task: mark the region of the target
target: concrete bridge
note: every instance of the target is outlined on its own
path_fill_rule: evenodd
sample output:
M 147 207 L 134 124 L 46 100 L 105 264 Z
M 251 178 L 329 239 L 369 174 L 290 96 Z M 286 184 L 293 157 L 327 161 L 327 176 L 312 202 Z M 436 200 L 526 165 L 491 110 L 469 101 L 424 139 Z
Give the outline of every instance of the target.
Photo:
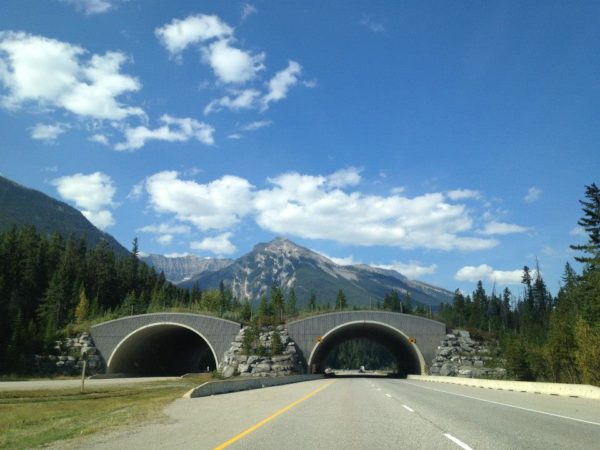
M 121 318 L 93 326 L 91 332 L 94 342 L 106 362 L 108 373 L 122 373 L 134 375 L 176 375 L 215 369 L 240 330 L 241 324 L 215 317 L 185 313 L 155 313 Z M 318 373 L 323 371 L 326 357 L 333 348 L 345 341 L 358 338 L 366 338 L 381 343 L 395 356 L 399 374 L 425 374 L 426 364 L 433 358 L 436 349 L 445 334 L 445 324 L 411 315 L 379 311 L 343 311 L 314 316 L 288 323 L 287 327 L 290 337 L 294 340 L 308 371 Z

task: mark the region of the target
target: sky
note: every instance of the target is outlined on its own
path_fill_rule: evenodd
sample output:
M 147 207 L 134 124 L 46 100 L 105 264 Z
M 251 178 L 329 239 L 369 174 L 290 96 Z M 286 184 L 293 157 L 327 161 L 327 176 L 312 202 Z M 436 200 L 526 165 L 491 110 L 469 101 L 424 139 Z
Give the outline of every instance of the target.
M 136 236 L 143 252 L 235 258 L 280 235 L 344 264 L 364 263 L 395 269 L 408 276 L 452 290 L 471 292 L 479 279 L 488 290 L 508 287 L 518 295 L 522 267 L 538 265 L 550 289 L 556 293 L 566 261 L 574 263 L 569 244 L 585 242 L 586 236 L 577 225 L 585 185 L 599 182 L 600 98 L 600 7 L 594 2 L 301 1 L 3 0 L 0 4 L 0 175 L 76 206 L 93 224 L 116 237 L 128 249 Z

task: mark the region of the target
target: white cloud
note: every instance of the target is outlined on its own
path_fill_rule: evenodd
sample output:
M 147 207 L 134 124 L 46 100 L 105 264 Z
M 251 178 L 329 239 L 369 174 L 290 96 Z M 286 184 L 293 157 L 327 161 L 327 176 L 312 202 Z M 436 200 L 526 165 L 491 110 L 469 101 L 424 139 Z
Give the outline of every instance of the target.
M 104 229 L 109 226 L 115 223 L 111 212 L 105 208 L 114 207 L 113 198 L 116 192 L 112 179 L 107 175 L 101 172 L 96 172 L 88 175 L 78 173 L 73 175 L 61 177 L 53 180 L 52 184 L 56 186 L 60 196 L 64 199 L 74 202 L 77 208 L 79 208 L 84 216 L 100 229 Z
M 353 167 L 349 167 L 347 168 L 338 170 L 327 177 L 327 182 L 329 186 L 336 188 L 342 188 L 348 186 L 353 186 L 359 184 L 361 180 L 360 169 Z
M 268 83 L 268 93 L 264 96 L 263 101 L 265 109 L 269 103 L 279 101 L 285 98 L 290 88 L 297 83 L 300 74 L 302 70 L 302 66 L 298 63 L 294 61 L 289 61 L 287 68 L 277 73 Z
M 486 224 L 483 230 L 477 232 L 484 235 L 503 235 L 515 233 L 520 233 L 528 231 L 528 228 L 519 225 L 507 223 L 493 221 Z
M 229 232 L 227 232 L 214 237 L 208 237 L 198 242 L 192 242 L 190 246 L 192 249 L 209 251 L 215 254 L 220 255 L 226 255 L 234 253 L 236 249 L 235 245 L 231 243 L 230 239 L 233 234 Z
M 171 243 L 173 239 L 173 235 L 169 234 L 165 234 L 157 237 L 156 240 L 160 245 L 166 246 L 170 244 L 172 244 Z
M 226 39 L 222 39 L 202 48 L 203 61 L 211 66 L 217 78 L 224 83 L 242 84 L 255 78 L 258 72 L 265 69 L 263 62 L 266 55 L 262 52 L 254 55 L 229 45 L 230 41 Z
M 395 187 L 390 190 L 391 193 L 396 195 L 400 195 L 400 194 L 404 193 L 405 189 L 404 187 L 398 186 L 400 187 Z
M 242 7 L 241 18 L 243 22 L 245 20 L 252 15 L 257 14 L 257 8 L 253 5 L 248 3 L 244 3 Z
M 587 236 L 587 233 L 583 227 L 577 226 L 570 230 L 569 234 L 573 236 L 580 236 L 584 237 Z
M 203 231 L 214 229 L 219 230 L 227 229 L 238 222 L 244 216 L 250 212 L 252 200 L 251 192 L 252 186 L 247 180 L 234 176 L 226 175 L 207 184 L 200 184 L 190 180 L 182 180 L 178 178 L 178 173 L 173 171 L 164 171 L 151 176 L 146 181 L 146 189 L 149 195 L 151 204 L 156 211 L 162 213 L 173 213 L 178 220 L 191 223 Z
M 258 121 L 252 122 L 247 124 L 240 128 L 244 131 L 254 131 L 272 125 L 273 122 L 270 120 L 260 120 L 262 121 Z
M 365 27 L 370 31 L 376 33 L 381 33 L 385 31 L 386 30 L 384 25 L 371 19 L 371 18 L 364 16 L 359 22 L 359 24 Z
M 312 250 L 315 252 L 334 262 L 335 264 L 343 266 L 358 264 L 361 262 L 354 260 L 353 255 L 352 255 L 345 257 L 334 257 L 327 254 L 323 252 L 321 252 L 317 250 Z
M 83 48 L 45 37 L 32 35 L 22 32 L 0 32 L 0 81 L 9 93 L 2 99 L 5 107 L 16 108 L 31 104 L 41 108 L 62 108 L 74 114 L 90 118 L 120 120 L 132 115 L 144 116 L 143 109 L 122 105 L 116 98 L 125 93 L 139 90 L 141 86 L 136 78 L 120 73 L 121 66 L 126 60 L 125 55 L 119 52 L 108 52 L 103 55 L 93 55 L 85 61 L 82 57 L 87 53 Z
M 199 43 L 214 39 L 221 39 L 232 35 L 233 29 L 216 15 L 193 15 L 181 20 L 175 19 L 168 24 L 155 30 L 155 34 L 161 43 L 172 54 L 178 54 L 191 44 Z
M 543 191 L 540 189 L 536 187 L 530 187 L 527 192 L 526 196 L 524 197 L 524 201 L 528 203 L 532 203 L 536 201 L 540 198 Z
M 475 282 L 480 281 L 496 282 L 502 284 L 520 284 L 522 279 L 523 272 L 522 269 L 505 271 L 500 270 L 496 270 L 486 264 L 482 264 L 476 267 L 474 266 L 464 266 L 455 274 L 454 278 L 459 281 L 464 281 Z M 535 271 L 532 271 L 532 276 L 535 276 Z
M 42 169 L 42 172 L 51 172 L 53 173 L 58 171 L 58 166 L 55 165 L 53 166 L 46 167 Z
M 31 131 L 31 135 L 32 139 L 38 140 L 51 141 L 55 140 L 58 136 L 65 132 L 65 128 L 64 125 L 58 123 L 56 124 L 46 124 L 38 123 L 33 127 Z
M 432 274 L 436 272 L 438 267 L 437 264 L 434 264 L 427 266 L 417 261 L 412 261 L 405 263 L 399 261 L 395 261 L 388 264 L 370 264 L 371 266 L 389 270 L 393 270 L 398 272 L 410 279 L 415 279 L 425 275 Z
M 148 225 L 138 228 L 136 231 L 140 232 L 158 234 L 189 234 L 191 231 L 191 227 L 184 225 L 171 225 L 163 223 L 157 225 Z
M 218 99 L 213 100 L 205 107 L 204 112 L 205 115 L 222 110 L 224 108 L 235 111 L 238 111 L 242 109 L 253 109 L 258 107 L 260 96 L 260 92 L 254 89 L 246 89 L 241 91 L 233 91 L 233 98 L 228 95 Z
M 113 216 L 111 211 L 107 210 L 99 210 L 95 211 L 87 210 L 81 210 L 82 214 L 95 226 L 101 230 L 103 230 L 115 224 L 116 223 Z
M 242 135 L 238 133 L 233 133 L 229 135 L 226 137 L 229 139 L 235 140 L 238 140 L 243 138 L 243 135 Z
M 479 191 L 466 189 L 461 189 L 459 190 L 451 190 L 446 193 L 449 198 L 454 201 L 468 199 L 472 199 L 470 198 L 477 199 L 481 197 Z
M 99 133 L 92 135 L 88 140 L 92 142 L 93 142 L 108 146 L 109 142 L 108 138 L 105 135 Z
M 107 0 L 60 0 L 63 2 L 74 6 L 77 10 L 82 12 L 86 15 L 100 14 L 108 12 L 113 6 L 111 2 Z
M 144 126 L 140 126 L 133 128 L 126 128 L 124 132 L 126 141 L 116 145 L 115 149 L 120 151 L 125 150 L 135 150 L 143 147 L 148 140 L 159 140 L 173 142 L 180 142 L 187 141 L 193 138 L 207 145 L 214 144 L 213 134 L 215 130 L 211 125 L 189 118 L 176 118 L 168 115 L 164 115 L 159 119 L 164 125 L 155 129 L 150 129 Z
M 376 245 L 396 246 L 404 248 L 425 248 L 447 250 L 474 250 L 487 249 L 496 246 L 498 241 L 460 235 L 472 229 L 472 221 L 464 205 L 447 204 L 442 193 L 426 194 L 412 199 L 395 195 L 386 197 L 364 194 L 357 192 L 346 193 L 340 189 L 328 188 L 327 177 L 304 175 L 293 172 L 280 175 L 269 180 L 274 187 L 256 192 L 254 202 L 257 223 L 263 228 L 278 234 L 291 234 L 310 239 L 329 239 L 342 243 L 367 246 Z

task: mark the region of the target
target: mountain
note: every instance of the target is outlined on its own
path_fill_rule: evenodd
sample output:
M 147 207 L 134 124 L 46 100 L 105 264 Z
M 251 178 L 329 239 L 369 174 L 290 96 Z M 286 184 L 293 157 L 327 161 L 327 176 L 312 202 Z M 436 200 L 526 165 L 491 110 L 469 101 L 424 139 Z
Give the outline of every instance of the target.
M 158 272 L 164 272 L 166 279 L 174 283 L 181 283 L 187 281 L 194 275 L 209 271 L 216 271 L 225 268 L 234 262 L 230 259 L 206 258 L 201 258 L 194 255 L 189 255 L 178 257 L 171 257 L 155 254 L 141 257 L 141 260 Z
M 322 255 L 300 246 L 285 238 L 277 238 L 270 242 L 256 245 L 252 251 L 223 268 L 215 271 L 206 271 L 193 276 L 189 280 L 179 283 L 180 288 L 197 286 L 201 289 L 217 288 L 222 280 L 229 287 L 237 297 L 255 300 L 263 294 L 267 294 L 273 281 L 286 290 L 294 287 L 299 306 L 306 305 L 311 292 L 316 293 L 318 303 L 329 303 L 333 306 L 339 288 L 344 291 L 349 305 L 365 305 L 382 299 L 384 295 L 394 289 L 402 293 L 408 292 L 415 303 L 436 307 L 442 302 L 449 303 L 453 298 L 453 293 L 444 289 L 409 279 L 395 271 L 377 268 L 365 265 L 340 266 Z
M 36 230 L 41 233 L 51 234 L 58 233 L 67 239 L 71 234 L 77 237 L 85 236 L 88 247 L 93 248 L 102 240 L 106 240 L 117 255 L 122 256 L 130 254 L 124 247 L 110 235 L 101 231 L 85 218 L 80 211 L 43 193 L 20 185 L 6 178 L 0 176 L 0 231 L 8 230 L 14 225 L 18 226 L 31 225 L 35 226 Z

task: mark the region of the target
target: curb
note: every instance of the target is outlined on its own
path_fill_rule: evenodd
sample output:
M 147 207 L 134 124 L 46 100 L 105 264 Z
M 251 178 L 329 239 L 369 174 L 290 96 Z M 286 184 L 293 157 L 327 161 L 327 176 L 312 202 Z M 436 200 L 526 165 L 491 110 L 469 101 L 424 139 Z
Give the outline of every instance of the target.
M 451 377 L 424 375 L 408 375 L 407 379 L 422 381 L 454 384 L 474 387 L 532 393 L 591 399 L 596 400 L 600 400 L 600 387 L 589 385 L 557 383 L 537 382 L 513 381 Z
M 326 378 L 322 375 L 291 375 L 283 377 L 267 377 L 211 381 L 207 382 L 187 392 L 183 397 L 188 399 L 229 393 L 257 389 L 295 383 L 316 380 Z

